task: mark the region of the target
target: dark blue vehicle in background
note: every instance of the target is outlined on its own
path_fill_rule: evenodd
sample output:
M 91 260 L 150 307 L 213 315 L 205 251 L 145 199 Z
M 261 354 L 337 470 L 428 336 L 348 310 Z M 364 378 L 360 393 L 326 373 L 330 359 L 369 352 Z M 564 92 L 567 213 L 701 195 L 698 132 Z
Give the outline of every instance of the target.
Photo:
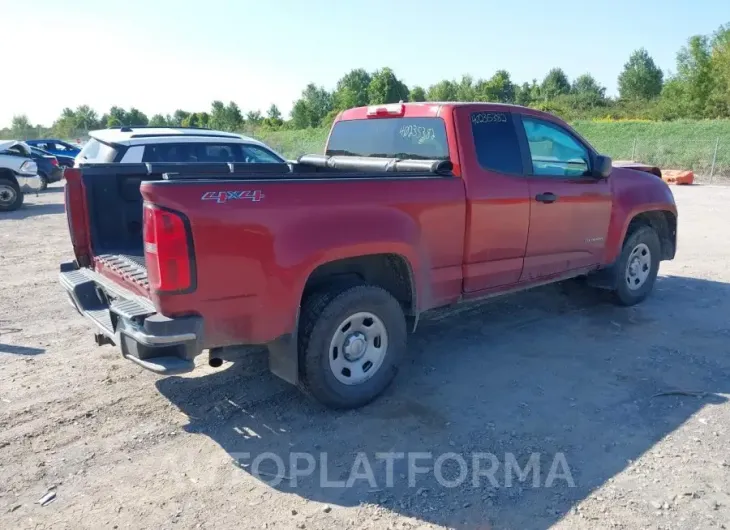
M 33 140 L 27 140 L 24 142 L 33 147 L 40 149 L 57 157 L 59 164 L 64 167 L 73 167 L 75 157 L 77 156 L 80 151 L 80 147 L 64 141 L 56 139 L 35 139 Z
M 46 189 L 48 184 L 60 181 L 63 177 L 63 171 L 56 156 L 35 147 L 31 146 L 31 158 L 36 162 L 38 169 L 38 174 L 41 179 L 41 185 L 40 190 L 42 191 Z

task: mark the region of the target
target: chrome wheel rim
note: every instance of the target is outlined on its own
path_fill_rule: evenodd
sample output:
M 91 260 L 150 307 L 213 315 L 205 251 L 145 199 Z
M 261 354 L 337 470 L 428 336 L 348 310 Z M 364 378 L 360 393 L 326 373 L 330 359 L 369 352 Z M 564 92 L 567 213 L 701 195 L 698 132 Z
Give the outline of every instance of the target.
M 651 254 L 647 245 L 641 242 L 632 250 L 627 261 L 625 276 L 625 280 L 629 289 L 636 290 L 642 287 L 645 283 L 651 271 Z
M 331 340 L 328 355 L 330 368 L 337 381 L 347 385 L 356 385 L 364 383 L 376 374 L 383 362 L 388 348 L 388 334 L 384 324 L 380 318 L 369 312 L 358 312 L 344 319 L 336 329 Z
M 15 191 L 11 186 L 7 185 L 0 185 L 0 204 L 8 205 L 13 204 L 16 199 L 17 195 Z

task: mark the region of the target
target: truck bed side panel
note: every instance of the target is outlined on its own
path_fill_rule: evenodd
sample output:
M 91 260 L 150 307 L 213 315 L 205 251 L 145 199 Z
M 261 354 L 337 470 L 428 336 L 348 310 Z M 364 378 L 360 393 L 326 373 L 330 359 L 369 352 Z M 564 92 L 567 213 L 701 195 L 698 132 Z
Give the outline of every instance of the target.
M 190 220 L 194 240 L 198 290 L 188 295 L 152 296 L 156 305 L 166 315 L 197 313 L 204 317 L 206 344 L 211 345 L 263 343 L 294 330 L 303 289 L 310 274 L 320 265 L 334 260 L 363 255 L 389 253 L 401 255 L 408 260 L 415 277 L 418 308 L 422 310 L 452 302 L 459 298 L 462 286 L 461 271 L 465 224 L 465 199 L 462 179 L 453 177 L 408 177 L 362 179 L 334 178 L 286 180 L 231 180 L 144 182 L 141 189 L 144 200 L 185 213 Z

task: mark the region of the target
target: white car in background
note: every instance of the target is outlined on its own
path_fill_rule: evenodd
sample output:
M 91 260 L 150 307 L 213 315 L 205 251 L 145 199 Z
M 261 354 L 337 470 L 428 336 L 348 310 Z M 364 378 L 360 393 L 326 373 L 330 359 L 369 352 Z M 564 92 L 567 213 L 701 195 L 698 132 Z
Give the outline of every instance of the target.
M 37 163 L 31 159 L 31 151 L 29 146 L 21 141 L 11 140 L 0 140 L 0 212 L 17 210 L 23 204 L 25 192 L 40 192 L 42 185 L 42 180 L 38 173 Z
M 203 162 L 208 163 L 220 162 L 241 163 L 283 163 L 285 159 L 264 143 L 249 137 L 227 132 L 195 128 L 122 127 L 90 131 L 89 139 L 75 159 L 75 167 L 88 164 L 107 163 Z

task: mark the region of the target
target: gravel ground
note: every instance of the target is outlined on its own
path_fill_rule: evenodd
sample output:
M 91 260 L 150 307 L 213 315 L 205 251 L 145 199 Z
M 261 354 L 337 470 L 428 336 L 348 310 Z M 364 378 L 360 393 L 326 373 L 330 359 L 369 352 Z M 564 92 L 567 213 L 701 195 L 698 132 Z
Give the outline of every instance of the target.
M 216 370 L 203 365 L 190 376 L 161 378 L 123 360 L 113 346 L 95 347 L 90 326 L 67 304 L 57 280 L 58 263 L 72 257 L 60 187 L 54 186 L 18 211 L 0 218 L 0 528 L 436 528 L 723 528 L 730 523 L 730 355 L 730 188 L 698 186 L 674 189 L 680 209 L 680 246 L 676 261 L 663 263 L 653 297 L 638 307 L 624 310 L 574 286 L 554 286 L 430 315 L 411 339 L 409 356 L 393 387 L 379 401 L 361 410 L 341 414 L 325 410 L 267 372 L 265 356 L 259 351 Z M 407 458 L 416 453 L 454 453 L 466 459 L 468 479 L 458 483 L 459 466 L 453 458 L 435 471 L 412 476 Z M 291 482 L 290 453 L 311 453 L 317 473 Z M 473 454 L 490 453 L 496 461 L 495 483 L 474 473 Z M 278 472 L 271 457 L 255 471 L 252 460 L 266 451 L 282 457 L 286 466 Z M 391 475 L 376 453 L 401 452 Z M 352 473 L 366 469 L 371 464 L 374 482 Z M 522 467 L 523 477 L 511 473 L 511 463 Z M 48 493 L 56 497 L 43 506 L 38 501 Z M 331 485 L 351 478 L 351 488 Z M 541 465 L 527 476 L 527 462 Z

